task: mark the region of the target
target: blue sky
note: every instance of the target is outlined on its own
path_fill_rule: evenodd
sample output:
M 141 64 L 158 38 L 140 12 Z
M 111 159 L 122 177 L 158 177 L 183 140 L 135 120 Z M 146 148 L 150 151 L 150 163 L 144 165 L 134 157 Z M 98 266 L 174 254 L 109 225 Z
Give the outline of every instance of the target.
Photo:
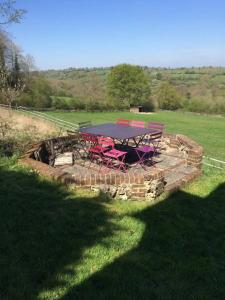
M 25 54 L 30 54 L 34 57 L 37 67 L 41 69 L 75 67 L 111 66 L 120 63 L 127 63 L 152 66 L 170 67 L 215 65 L 225 66 L 225 0 L 219 0 L 83 0 L 17 0 L 17 7 L 26 9 L 27 13 L 21 24 L 10 25 L 7 29 L 12 35 L 16 43 L 20 45 Z

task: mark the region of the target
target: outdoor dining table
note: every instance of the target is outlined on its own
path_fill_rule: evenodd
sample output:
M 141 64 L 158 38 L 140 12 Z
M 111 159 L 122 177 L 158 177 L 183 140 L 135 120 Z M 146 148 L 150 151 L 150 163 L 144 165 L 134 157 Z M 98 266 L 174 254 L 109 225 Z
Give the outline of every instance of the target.
M 83 128 L 80 128 L 80 132 L 86 133 L 99 136 L 112 137 L 110 138 L 115 139 L 118 141 L 123 145 L 123 144 L 132 139 L 136 147 L 141 143 L 147 134 L 153 134 L 158 133 L 158 130 L 154 129 L 146 128 L 133 127 L 131 126 L 123 125 L 112 123 L 104 123 L 106 124 L 102 124 Z

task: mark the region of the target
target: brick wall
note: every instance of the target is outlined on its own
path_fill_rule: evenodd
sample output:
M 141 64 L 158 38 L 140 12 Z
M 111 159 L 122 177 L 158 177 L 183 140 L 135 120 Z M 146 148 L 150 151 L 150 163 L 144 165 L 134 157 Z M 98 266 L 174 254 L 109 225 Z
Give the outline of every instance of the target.
M 202 159 L 203 155 L 203 148 L 194 141 L 188 137 L 180 134 L 165 134 L 163 137 L 169 141 L 169 145 L 170 147 L 178 149 L 178 151 L 183 152 L 188 165 L 191 165 L 196 167 L 201 170 Z
M 122 173 L 122 172 L 103 174 L 89 174 L 88 172 L 84 175 L 72 175 L 61 170 L 62 169 L 57 169 L 45 163 L 33 159 L 34 155 L 33 154 L 35 150 L 43 144 L 43 141 L 33 146 L 20 160 L 21 163 L 30 166 L 40 174 L 67 184 L 74 184 L 76 187 L 99 188 L 112 197 L 117 197 L 123 199 L 132 199 L 137 200 L 141 199 L 152 200 L 164 192 L 165 184 L 165 175 L 163 171 L 156 168 L 151 169 L 151 173 L 140 174 L 136 173 Z M 179 134 L 175 135 L 171 134 L 165 134 L 164 139 L 170 147 L 178 149 L 178 151 L 183 153 L 188 165 L 195 166 L 200 170 L 203 152 L 202 147 L 188 137 Z

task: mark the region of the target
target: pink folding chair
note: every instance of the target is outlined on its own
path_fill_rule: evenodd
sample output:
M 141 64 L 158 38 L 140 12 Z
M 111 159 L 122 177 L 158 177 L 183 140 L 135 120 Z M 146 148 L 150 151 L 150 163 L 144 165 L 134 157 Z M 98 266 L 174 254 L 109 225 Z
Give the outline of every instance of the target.
M 104 154 L 113 149 L 114 149 L 115 144 L 113 139 L 109 137 L 98 137 L 98 143 L 100 148 L 100 152 L 99 154 L 101 158 L 101 162 L 102 162 L 99 172 L 104 164 L 107 166 L 109 163 L 109 158 Z
M 145 128 L 145 122 L 141 121 L 137 121 L 133 120 L 130 122 L 130 126 L 135 127 L 141 128 Z
M 111 168 L 117 171 L 122 171 L 126 172 L 127 168 L 126 167 L 125 161 L 125 157 L 127 153 L 127 152 L 114 149 L 113 149 L 104 153 L 104 155 L 107 159 L 107 167 L 110 168 Z
M 120 119 L 121 118 L 117 119 L 117 120 L 116 124 L 120 125 L 124 125 L 129 126 L 130 122 L 130 120 Z

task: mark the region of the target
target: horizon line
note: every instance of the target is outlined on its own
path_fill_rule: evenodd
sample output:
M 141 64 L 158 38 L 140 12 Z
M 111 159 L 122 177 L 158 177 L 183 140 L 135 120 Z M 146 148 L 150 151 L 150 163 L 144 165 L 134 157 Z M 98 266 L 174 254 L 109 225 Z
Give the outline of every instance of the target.
M 157 69 L 169 70 L 184 69 L 197 69 L 216 68 L 225 68 L 225 65 L 217 65 L 193 66 L 189 67 L 185 66 L 179 67 L 167 67 L 159 66 L 157 67 L 144 65 L 125 63 L 120 63 L 115 65 L 109 66 L 103 66 L 83 67 L 74 67 L 56 68 L 49 68 L 45 69 L 37 68 L 36 72 L 37 71 L 43 72 L 50 71 L 62 71 L 70 69 L 77 70 L 81 70 L 85 69 L 89 70 L 98 69 L 110 69 L 118 65 L 126 64 L 129 65 L 138 66 L 142 68 Z

